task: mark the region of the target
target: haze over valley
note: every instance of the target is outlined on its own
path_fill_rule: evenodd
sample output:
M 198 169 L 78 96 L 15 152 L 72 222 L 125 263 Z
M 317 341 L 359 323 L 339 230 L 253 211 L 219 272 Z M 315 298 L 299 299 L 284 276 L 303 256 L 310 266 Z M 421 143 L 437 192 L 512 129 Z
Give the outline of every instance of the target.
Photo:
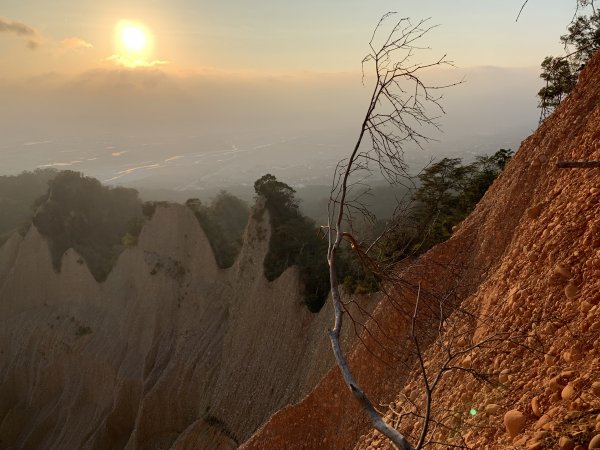
M 131 73 L 112 71 L 93 73 L 75 80 L 48 76 L 50 81 L 32 80 L 4 90 L 1 95 L 12 105 L 0 112 L 3 140 L 0 147 L 0 166 L 5 174 L 48 167 L 80 171 L 107 184 L 180 191 L 211 190 L 250 185 L 264 173 L 272 173 L 294 186 L 329 185 L 336 163 L 343 158 L 357 136 L 360 116 L 367 102 L 368 86 L 362 86 L 359 73 L 308 76 L 295 79 L 285 77 L 242 79 L 231 85 L 230 75 L 197 77 L 172 76 L 154 69 L 148 72 Z M 538 83 L 535 69 L 503 69 L 489 67 L 445 72 L 443 79 L 458 80 L 465 79 L 465 83 L 446 92 L 444 103 L 448 115 L 441 118 L 442 132 L 429 131 L 434 140 L 423 149 L 406 148 L 407 161 L 416 174 L 431 158 L 460 157 L 470 159 L 479 154 L 490 154 L 500 148 L 515 148 L 537 123 L 536 101 L 533 94 Z M 107 98 L 106 90 L 110 88 L 115 89 Z

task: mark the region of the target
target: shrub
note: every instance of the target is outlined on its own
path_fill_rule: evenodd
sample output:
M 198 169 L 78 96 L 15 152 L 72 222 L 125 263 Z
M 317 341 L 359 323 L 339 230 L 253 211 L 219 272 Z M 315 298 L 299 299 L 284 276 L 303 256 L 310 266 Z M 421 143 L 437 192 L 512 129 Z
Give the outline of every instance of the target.
M 241 249 L 243 241 L 243 235 L 249 216 L 249 208 L 244 202 L 226 191 L 221 191 L 212 201 L 209 206 L 204 206 L 200 200 L 196 198 L 188 199 L 185 204 L 192 210 L 203 229 L 209 241 L 219 268 L 229 268 L 235 261 Z
M 265 207 L 269 212 L 272 231 L 269 249 L 264 262 L 264 274 L 268 280 L 272 281 L 281 275 L 288 267 L 295 265 L 299 267 L 301 279 L 304 286 L 304 300 L 310 311 L 317 312 L 321 309 L 328 295 L 330 285 L 326 258 L 327 242 L 318 236 L 318 230 L 313 221 L 300 213 L 297 200 L 295 198 L 295 190 L 288 185 L 277 180 L 273 175 L 267 174 L 256 181 L 254 186 L 257 194 L 265 199 Z
M 58 174 L 49 184 L 47 192 L 35 202 L 38 206 L 33 222 L 42 235 L 48 239 L 55 270 L 60 271 L 61 257 L 67 249 L 73 248 L 84 258 L 93 276 L 100 282 L 105 280 L 118 256 L 124 247 L 123 238 L 129 232 L 140 234 L 141 205 L 137 191 L 120 187 L 114 188 L 105 187 L 97 180 L 72 171 L 66 171 Z
M 4 241 L 17 230 L 22 234 L 27 231 L 34 213 L 32 206 L 35 200 L 41 196 L 46 190 L 48 181 L 56 176 L 57 171 L 53 169 L 37 169 L 32 172 L 24 172 L 15 176 L 0 176 L 0 225 L 0 240 Z

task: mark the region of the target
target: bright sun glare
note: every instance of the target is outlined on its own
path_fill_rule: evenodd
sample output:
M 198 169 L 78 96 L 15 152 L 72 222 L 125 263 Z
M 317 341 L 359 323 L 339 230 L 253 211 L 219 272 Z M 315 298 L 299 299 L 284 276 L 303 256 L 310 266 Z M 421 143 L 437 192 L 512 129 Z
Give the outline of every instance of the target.
M 119 63 L 127 67 L 136 67 L 145 66 L 149 64 L 148 60 L 152 51 L 152 36 L 147 27 L 140 23 L 136 22 L 123 20 L 116 25 L 115 32 L 115 42 L 118 53 L 111 58 Z
M 123 44 L 125 48 L 132 52 L 138 53 L 144 50 L 145 46 L 146 48 L 147 40 L 146 35 L 142 29 L 134 25 L 123 26 L 123 28 L 121 31 L 121 39 Z

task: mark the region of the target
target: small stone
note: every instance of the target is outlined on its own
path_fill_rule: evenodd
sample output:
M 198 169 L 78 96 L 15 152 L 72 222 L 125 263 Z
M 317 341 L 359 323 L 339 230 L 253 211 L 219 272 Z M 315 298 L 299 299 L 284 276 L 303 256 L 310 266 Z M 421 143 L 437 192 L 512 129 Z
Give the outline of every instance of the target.
M 572 277 L 572 275 L 570 271 L 566 266 L 559 264 L 557 264 L 554 269 L 554 273 L 568 279 Z
M 499 377 L 499 381 L 500 383 L 504 383 L 508 382 L 509 378 L 509 373 L 511 372 L 507 369 L 504 369 L 500 372 Z
M 574 299 L 578 295 L 578 291 L 577 287 L 573 284 L 572 283 L 568 283 L 564 290 L 566 297 L 570 300 Z
M 526 213 L 530 219 L 534 219 L 538 217 L 540 214 L 542 210 L 542 206 L 541 205 L 537 205 L 527 209 Z
M 551 435 L 548 431 L 538 431 L 534 433 L 533 438 L 536 440 L 542 440 L 546 438 Z
M 545 414 L 540 417 L 540 418 L 534 425 L 534 429 L 538 430 L 539 429 L 543 428 L 544 426 L 552 421 L 552 419 L 549 415 Z
M 582 355 L 580 351 L 576 348 L 572 348 L 568 350 L 564 352 L 563 351 L 562 358 L 566 361 L 564 362 L 570 363 L 578 361 L 582 358 Z
M 522 432 L 525 426 L 526 419 L 522 412 L 518 410 L 514 409 L 507 412 L 504 416 L 504 424 L 507 431 L 510 436 L 514 438 Z
M 523 436 L 521 437 L 513 440 L 512 444 L 514 445 L 512 446 L 520 447 L 524 446 L 527 442 L 529 438 L 529 436 Z
M 588 446 L 588 448 L 589 450 L 593 449 L 597 449 L 600 448 L 600 434 L 598 434 L 592 438 Z
M 561 398 L 564 400 L 570 400 L 574 398 L 576 394 L 575 390 L 572 384 L 568 383 L 561 392 Z
M 573 450 L 575 446 L 574 442 L 569 438 L 565 436 L 562 436 L 559 440 L 558 445 L 560 450 Z
M 497 415 L 499 412 L 501 408 L 500 405 L 494 404 L 489 404 L 485 406 L 485 410 L 486 414 L 491 415 Z
M 544 446 L 543 442 L 536 440 L 535 440 L 527 444 L 526 450 L 541 450 L 545 447 Z
M 581 313 L 586 314 L 592 309 L 593 305 L 590 303 L 586 301 L 582 301 L 580 304 L 579 309 Z
M 554 392 L 561 392 L 564 388 L 564 384 L 563 386 L 560 382 L 560 378 L 559 377 L 555 377 L 550 380 L 548 384 L 549 388 Z
M 539 417 L 541 414 L 541 407 L 539 401 L 539 399 L 536 395 L 531 401 L 531 407 L 533 414 Z
M 591 387 L 591 390 L 594 395 L 600 396 L 600 381 L 597 381 L 593 383 Z M 598 421 L 600 422 L 600 416 L 597 418 L 599 419 Z
M 579 413 L 575 411 L 569 411 L 571 412 L 567 412 L 564 417 L 564 420 L 569 421 L 573 420 L 574 419 L 578 416 L 579 416 Z
M 578 361 L 579 360 L 583 357 L 582 350 L 580 345 L 575 345 L 569 349 L 569 351 L 571 354 L 574 361 Z

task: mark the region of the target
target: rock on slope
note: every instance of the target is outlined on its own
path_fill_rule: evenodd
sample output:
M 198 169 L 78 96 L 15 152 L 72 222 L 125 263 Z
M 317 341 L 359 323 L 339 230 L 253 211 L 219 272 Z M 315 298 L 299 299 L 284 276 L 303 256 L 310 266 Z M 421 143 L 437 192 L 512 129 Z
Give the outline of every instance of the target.
M 363 333 L 363 343 L 355 345 L 349 359 L 360 383 L 393 422 L 416 444 L 420 426 L 413 413 L 423 413 L 422 380 L 404 343 L 409 336 L 408 315 L 413 309 L 418 283 L 431 301 L 446 297 L 482 322 L 473 322 L 457 311 L 443 322 L 445 333 L 424 343 L 428 371 L 443 362 L 443 350 L 452 345 L 455 352 L 466 351 L 452 361 L 464 370 L 449 372 L 435 393 L 436 418 L 444 423 L 431 436 L 444 443 L 427 447 L 445 449 L 451 443 L 479 449 L 585 449 L 600 431 L 600 182 L 600 169 L 557 169 L 557 160 L 600 160 L 600 53 L 581 72 L 577 88 L 520 148 L 515 157 L 469 217 L 458 228 L 451 239 L 431 250 L 401 274 L 402 280 L 393 301 L 382 302 L 373 314 L 371 334 Z M 342 382 L 337 369 L 332 369 L 304 400 L 275 414 L 242 448 L 247 449 L 392 449 L 391 445 L 369 426 Z M 486 349 L 476 345 L 493 335 L 513 338 Z M 384 336 L 393 336 L 396 350 L 383 351 Z M 396 412 L 410 413 L 401 418 Z
M 226 270 L 218 269 L 207 239 L 189 209 L 175 205 L 157 208 L 153 218 L 143 229 L 137 246 L 122 253 L 107 281 L 98 285 L 82 260 L 72 249 L 65 253 L 60 274 L 53 270 L 47 243 L 33 226 L 24 238 L 16 234 L 0 250 L 0 449 L 142 449 L 237 448 L 274 410 L 297 400 L 313 386 L 332 363 L 325 330 L 330 317 L 327 307 L 319 314 L 311 314 L 303 304 L 297 271 L 291 268 L 271 284 L 263 277 L 262 262 L 268 248 L 269 228 L 267 214 L 251 220 L 246 233 L 246 243 L 234 267 Z

